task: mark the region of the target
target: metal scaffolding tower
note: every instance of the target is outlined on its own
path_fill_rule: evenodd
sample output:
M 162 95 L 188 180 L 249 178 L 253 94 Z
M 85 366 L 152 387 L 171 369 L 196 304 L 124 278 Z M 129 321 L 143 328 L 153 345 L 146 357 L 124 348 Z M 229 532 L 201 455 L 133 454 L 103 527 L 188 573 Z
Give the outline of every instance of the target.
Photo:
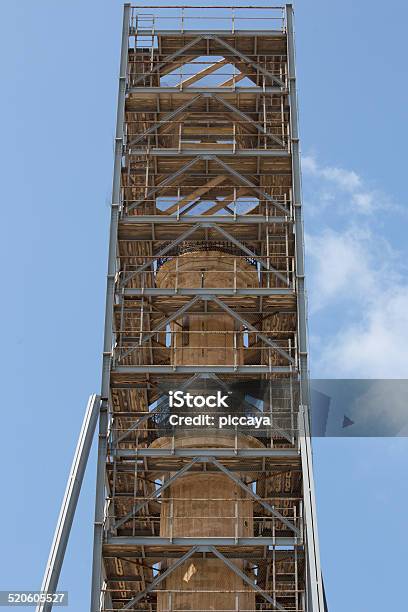
M 153 610 L 211 609 L 323 611 L 324 606 L 319 557 L 308 423 L 308 384 L 300 169 L 292 8 L 161 7 L 126 7 L 124 11 L 111 220 L 102 393 L 100 416 L 91 612 L 116 609 Z M 276 386 L 276 381 L 292 384 L 290 425 L 269 431 L 263 439 L 236 434 L 225 441 L 207 432 L 207 439 L 161 432 L 157 413 L 168 403 L 162 384 L 181 389 L 210 376 L 225 385 L 256 380 Z M 273 413 L 275 401 L 262 408 Z
M 276 610 L 323 612 L 325 606 L 320 566 L 310 442 L 302 212 L 292 5 L 281 7 L 124 7 L 110 232 L 102 387 L 99 407 L 99 434 L 91 604 L 91 611 Z M 271 424 L 258 431 L 168 428 L 163 419 L 169 414 L 168 390 L 209 389 L 241 389 L 241 406 L 271 417 Z

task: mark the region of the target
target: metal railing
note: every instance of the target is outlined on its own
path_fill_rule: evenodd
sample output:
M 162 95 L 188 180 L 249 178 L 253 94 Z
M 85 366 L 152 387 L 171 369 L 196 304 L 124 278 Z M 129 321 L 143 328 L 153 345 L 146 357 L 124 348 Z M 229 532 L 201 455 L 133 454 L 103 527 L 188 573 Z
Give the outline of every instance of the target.
M 221 331 L 175 331 L 171 329 L 157 332 L 146 330 L 136 330 L 131 333 L 120 330 L 116 333 L 120 343 L 113 348 L 113 365 L 161 365 L 170 364 L 174 367 L 181 365 L 205 365 L 209 367 L 221 365 L 235 367 L 239 365 L 281 365 L 297 368 L 297 357 L 296 336 L 292 331 L 291 338 L 279 338 L 279 335 L 288 336 L 289 332 L 258 332 L 274 342 L 274 348 L 260 341 L 257 334 L 253 332 Z M 146 336 L 150 342 L 145 342 Z
M 144 5 L 143 8 L 135 6 L 131 7 L 130 16 L 130 36 L 142 36 L 150 32 L 152 13 L 146 13 L 147 10 L 154 11 L 154 30 L 176 30 L 180 31 L 200 29 L 219 30 L 226 30 L 232 33 L 239 31 L 267 30 L 283 32 L 286 28 L 284 6 L 223 6 L 207 4 L 203 6 L 178 6 L 160 5 L 152 6 Z
M 188 92 L 191 87 L 216 87 L 220 89 L 220 93 L 227 88 L 251 87 L 272 85 L 271 78 L 276 77 L 279 81 L 281 87 L 287 88 L 288 84 L 286 56 L 277 55 L 257 55 L 253 57 L 258 67 L 245 66 L 245 71 L 239 70 L 238 66 L 242 66 L 231 53 L 225 52 L 222 57 L 228 63 L 217 69 L 216 66 L 220 60 L 217 61 L 218 55 L 207 56 L 199 55 L 196 60 L 191 60 L 191 55 L 185 56 L 185 63 L 180 66 L 180 62 L 169 65 L 164 74 L 159 69 L 162 64 L 155 47 L 136 49 L 134 53 L 130 58 L 128 66 L 128 85 L 132 88 L 151 86 L 175 87 Z M 264 74 L 264 70 L 269 74 Z
M 209 251 L 210 263 L 204 255 L 198 260 L 183 258 L 183 253 L 176 255 L 171 254 L 160 257 L 154 256 L 123 256 L 119 259 L 121 267 L 117 275 L 117 285 L 126 288 L 157 288 L 157 293 L 160 293 L 160 288 L 178 290 L 186 286 L 187 278 L 189 289 L 220 289 L 224 288 L 237 290 L 247 287 L 250 295 L 250 288 L 263 288 L 295 290 L 294 257 L 281 252 L 269 256 L 261 256 L 253 257 L 223 254 L 215 249 Z M 192 254 L 201 252 L 198 246 L 189 250 Z M 149 263 L 148 269 L 142 269 Z
M 183 185 L 169 187 L 161 189 L 162 196 L 155 198 L 145 196 L 149 188 L 142 185 L 124 186 L 122 190 L 122 197 L 123 213 L 133 215 L 169 215 L 176 218 L 185 216 L 187 221 L 188 216 L 203 215 L 203 221 L 207 215 L 221 215 L 233 217 L 240 215 L 254 214 L 269 218 L 283 216 L 282 210 L 266 199 L 253 197 L 241 198 L 237 195 L 230 197 L 231 192 L 238 191 L 240 187 L 227 185 L 217 185 L 218 197 L 214 198 L 206 197 L 187 202 L 183 202 L 185 196 L 180 195 L 187 192 L 187 188 Z M 287 211 L 288 220 L 293 219 L 293 210 L 289 194 L 282 194 L 283 189 L 278 187 L 274 188 L 266 187 L 265 191 L 272 192 L 271 197 L 282 205 Z M 190 194 L 195 188 L 199 189 L 200 185 L 189 185 Z M 179 196 L 175 195 L 179 192 Z
M 162 131 L 159 127 L 155 133 L 142 135 L 137 144 L 125 146 L 125 151 L 131 154 L 135 150 L 146 150 L 147 154 L 149 148 L 156 147 L 181 151 L 190 149 L 205 148 L 213 148 L 230 151 L 249 149 L 288 150 L 289 142 L 289 133 L 288 124 L 270 125 L 262 132 L 244 132 L 238 123 L 234 122 L 228 123 L 227 128 L 201 126 L 189 128 L 186 123 L 174 121 L 163 125 L 168 125 L 170 130 Z M 131 141 L 131 135 L 127 138 Z M 153 122 L 145 122 L 148 124 Z

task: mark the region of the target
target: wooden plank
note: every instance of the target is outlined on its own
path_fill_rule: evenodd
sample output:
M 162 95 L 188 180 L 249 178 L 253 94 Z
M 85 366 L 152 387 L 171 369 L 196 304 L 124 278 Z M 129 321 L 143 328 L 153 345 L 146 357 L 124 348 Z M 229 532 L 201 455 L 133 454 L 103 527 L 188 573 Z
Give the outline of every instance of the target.
M 217 70 L 221 67 L 229 63 L 229 60 L 224 58 L 205 68 L 197 73 L 186 79 L 182 81 L 180 85 L 183 87 L 186 87 L 194 83 L 211 74 Z
M 204 125 L 200 127 L 193 127 L 183 126 L 183 136 L 192 135 L 198 135 L 202 136 L 213 135 L 233 135 L 233 126 L 221 127 L 223 126 L 215 127 L 207 127 Z
M 193 60 L 196 56 L 197 55 L 193 55 L 185 56 L 181 55 L 179 59 L 170 63 L 167 65 L 161 68 L 160 71 L 159 76 L 164 76 L 170 73 L 186 63 L 188 63 Z
M 205 212 L 202 214 L 207 215 L 213 214 L 224 208 L 229 204 L 234 201 L 234 194 L 230 194 L 232 195 L 226 197 L 224 200 L 220 201 L 215 205 Z M 236 195 L 236 197 L 240 197 L 249 193 L 249 190 L 245 189 L 238 189 Z
M 171 214 L 177 210 L 177 209 L 182 207 L 196 199 L 208 191 L 213 187 L 221 183 L 226 179 L 225 175 L 219 175 L 201 187 L 195 190 L 190 194 L 175 204 L 171 206 L 167 209 L 161 212 L 161 214 Z
M 235 75 L 226 81 L 220 84 L 219 87 L 227 87 L 234 86 L 235 83 L 237 83 L 247 77 L 247 75 L 242 73 Z

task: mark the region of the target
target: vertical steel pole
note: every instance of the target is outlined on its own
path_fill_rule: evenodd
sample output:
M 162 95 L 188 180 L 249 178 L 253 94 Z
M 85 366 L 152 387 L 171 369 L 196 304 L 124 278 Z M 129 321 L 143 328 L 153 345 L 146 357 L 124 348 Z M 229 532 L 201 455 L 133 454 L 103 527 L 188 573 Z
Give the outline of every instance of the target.
M 73 520 L 91 447 L 99 413 L 100 397 L 94 394 L 90 396 L 83 421 L 68 480 L 57 523 L 41 588 L 43 593 L 52 593 L 56 591 Z M 49 601 L 37 605 L 36 612 L 51 612 L 53 604 Z
M 306 526 L 305 532 L 306 564 L 306 570 L 307 612 L 326 612 L 321 570 L 316 508 L 311 445 L 309 423 L 309 415 L 306 405 L 300 409 L 299 416 L 300 448 L 302 467 L 304 511 L 304 518 Z
M 108 411 L 110 376 L 113 336 L 113 316 L 117 246 L 117 238 L 120 207 L 121 173 L 124 136 L 125 101 L 127 81 L 128 45 L 130 13 L 130 4 L 124 4 L 120 65 L 115 144 L 115 149 L 111 212 L 108 264 L 104 336 L 101 393 L 101 403 L 99 419 L 99 432 L 97 474 L 95 506 L 93 557 L 91 592 L 91 612 L 99 612 L 102 583 L 102 554 L 105 496 L 105 467 L 107 452 Z
M 293 8 L 291 4 L 286 4 L 286 11 L 288 60 L 288 79 L 290 111 L 291 148 L 293 183 L 293 202 L 295 233 L 296 288 L 297 292 L 298 326 L 298 343 L 299 363 L 301 382 L 301 404 L 308 404 L 308 381 L 306 308 L 305 285 L 304 252 L 304 245 L 301 192 L 300 157 L 298 118 L 295 65 L 293 18 Z
M 304 243 L 301 190 L 300 154 L 295 62 L 295 54 L 293 16 L 293 4 L 286 4 L 287 51 L 288 57 L 288 81 L 290 109 L 290 129 L 293 183 L 293 208 L 294 212 L 296 276 L 298 323 L 298 343 L 300 378 L 300 400 L 302 413 L 298 416 L 302 422 L 299 431 L 302 462 L 306 531 L 305 529 L 308 571 L 307 600 L 307 612 L 324 612 L 324 607 L 320 563 L 320 557 L 316 518 L 315 497 L 312 464 L 309 423 L 309 398 L 306 309 L 304 255 Z

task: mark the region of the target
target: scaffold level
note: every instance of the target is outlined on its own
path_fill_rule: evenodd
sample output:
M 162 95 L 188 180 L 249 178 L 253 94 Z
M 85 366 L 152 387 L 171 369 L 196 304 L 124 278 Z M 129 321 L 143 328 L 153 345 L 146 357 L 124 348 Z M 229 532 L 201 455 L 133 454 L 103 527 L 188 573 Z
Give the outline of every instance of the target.
M 203 610 L 323 612 L 325 607 L 320 566 L 310 442 L 303 238 L 293 22 L 292 7 L 152 7 L 141 5 L 124 7 L 111 216 L 96 493 L 91 611 L 135 610 L 141 612 Z M 211 384 L 228 390 L 244 384 L 243 405 L 250 403 L 250 389 L 259 384 L 271 395 L 256 406 L 258 411 L 271 417 L 272 424 L 254 432 L 167 429 L 161 419 L 169 404 L 165 389 L 197 389 Z

